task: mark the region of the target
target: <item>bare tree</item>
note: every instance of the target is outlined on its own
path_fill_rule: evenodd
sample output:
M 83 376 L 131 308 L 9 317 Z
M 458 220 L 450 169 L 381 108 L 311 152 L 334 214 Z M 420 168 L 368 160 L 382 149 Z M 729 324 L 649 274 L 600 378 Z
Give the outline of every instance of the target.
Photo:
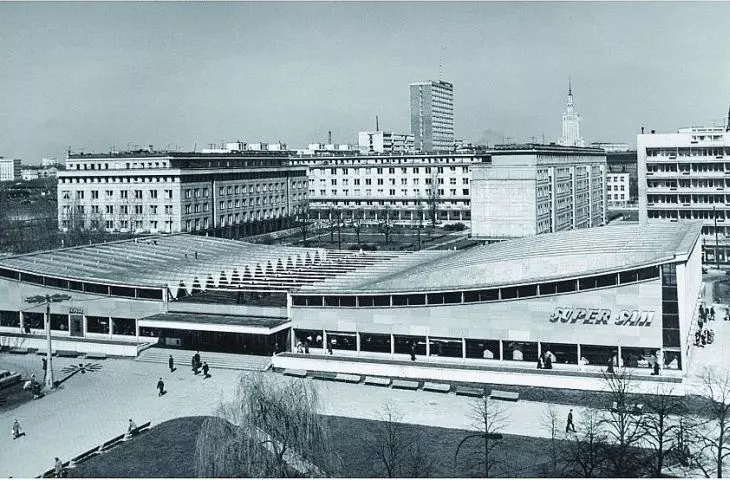
M 428 201 L 427 201 L 432 228 L 436 228 L 437 220 L 438 206 L 440 197 L 439 192 L 439 183 L 438 166 L 432 167 L 431 188 L 427 189 Z
M 639 446 L 644 434 L 642 415 L 634 408 L 638 403 L 632 389 L 634 383 L 630 372 L 623 367 L 612 373 L 604 373 L 604 379 L 609 391 L 612 404 L 602 422 L 610 445 L 608 459 L 613 469 L 609 474 L 616 477 L 635 476 L 642 463 Z
M 503 403 L 486 395 L 472 401 L 470 415 L 471 425 L 478 433 L 468 435 L 463 438 L 457 447 L 454 460 L 454 469 L 457 465 L 459 452 L 466 441 L 473 439 L 480 441 L 479 454 L 470 455 L 471 465 L 483 467 L 482 473 L 484 477 L 489 477 L 491 471 L 495 464 L 494 450 L 501 445 L 502 436 L 501 431 L 507 426 L 508 415 Z
M 196 441 L 195 464 L 196 476 L 211 477 L 250 477 L 335 476 L 339 471 L 339 459 L 332 451 L 325 424 L 319 415 L 320 402 L 318 393 L 311 381 L 286 380 L 279 378 L 273 379 L 260 373 L 242 375 L 234 401 L 219 408 L 216 418 L 206 420 Z
M 360 234 L 362 226 L 362 221 L 364 217 L 362 210 L 358 209 L 354 213 L 353 226 L 356 234 L 357 242 L 357 247 L 360 248 Z
M 708 418 L 702 425 L 702 430 L 700 434 L 701 455 L 711 461 L 706 463 L 701 461 L 699 465 L 708 477 L 714 473 L 718 478 L 722 478 L 724 461 L 730 454 L 730 371 L 726 369 L 719 370 L 712 368 L 706 368 L 702 375 L 703 393 L 709 404 L 707 412 Z
M 548 404 L 543 411 L 540 421 L 543 427 L 547 428 L 550 434 L 550 441 L 549 450 L 552 468 L 552 475 L 556 475 L 558 468 L 558 438 L 560 431 L 560 422 L 557 410 L 554 404 Z
M 391 214 L 390 207 L 386 205 L 384 212 L 385 212 L 384 216 L 385 216 L 384 220 L 380 224 L 380 231 L 384 234 L 385 238 L 386 244 L 390 244 L 390 236 L 392 232 L 393 228 L 390 215 Z
M 401 412 L 391 402 L 387 402 L 383 405 L 378 421 L 373 424 L 368 433 L 367 450 L 381 462 L 386 474 L 390 478 L 403 476 L 403 468 L 415 439 L 409 436 L 405 426 L 402 422 L 403 417 Z
M 684 413 L 681 397 L 675 396 L 672 387 L 660 385 L 646 401 L 646 414 L 643 419 L 642 426 L 644 439 L 654 453 L 653 458 L 654 462 L 650 472 L 652 477 L 662 477 L 666 454 L 673 446 L 676 431 L 679 427 L 679 423 L 671 419 Z
M 593 409 L 585 409 L 577 419 L 578 428 L 576 434 L 564 436 L 564 447 L 560 451 L 560 460 L 563 466 L 563 474 L 572 477 L 581 477 L 586 478 L 600 476 L 606 463 L 606 445 L 607 439 L 601 427 L 602 420 L 598 412 Z

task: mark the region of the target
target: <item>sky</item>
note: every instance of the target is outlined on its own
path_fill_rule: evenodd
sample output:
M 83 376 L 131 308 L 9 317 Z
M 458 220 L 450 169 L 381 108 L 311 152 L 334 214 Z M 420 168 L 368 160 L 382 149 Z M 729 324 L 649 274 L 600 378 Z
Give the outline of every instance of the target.
M 357 143 L 357 131 L 374 129 L 377 114 L 382 130 L 410 133 L 409 83 L 441 78 L 454 84 L 455 136 L 470 142 L 533 141 L 556 141 L 560 136 L 569 76 L 572 80 L 576 111 L 583 115 L 582 135 L 588 141 L 634 143 L 641 126 L 667 133 L 683 126 L 721 124 L 730 104 L 730 41 L 727 24 L 730 2 L 687 3 L 589 2 L 233 2 L 227 3 L 1 2 L 0 7 L 0 156 L 22 158 L 25 164 L 38 164 L 42 157 L 65 158 L 65 150 L 93 152 L 149 146 L 189 151 L 225 141 L 285 142 L 291 149 L 326 140 L 330 129 L 334 143 Z

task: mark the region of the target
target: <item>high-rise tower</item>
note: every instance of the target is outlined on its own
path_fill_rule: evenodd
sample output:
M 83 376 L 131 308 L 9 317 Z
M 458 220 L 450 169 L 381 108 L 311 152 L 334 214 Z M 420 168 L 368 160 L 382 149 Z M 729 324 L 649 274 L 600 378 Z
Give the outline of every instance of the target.
M 411 132 L 414 137 L 414 145 L 416 149 L 424 152 L 437 151 L 448 151 L 454 149 L 453 84 L 439 80 L 410 84 L 410 98 Z
M 565 112 L 562 117 L 562 137 L 559 142 L 560 145 L 571 146 L 584 147 L 585 145 L 584 139 L 580 135 L 580 124 L 582 120 L 582 117 L 574 111 L 574 106 L 571 82 L 569 78 L 569 88 Z

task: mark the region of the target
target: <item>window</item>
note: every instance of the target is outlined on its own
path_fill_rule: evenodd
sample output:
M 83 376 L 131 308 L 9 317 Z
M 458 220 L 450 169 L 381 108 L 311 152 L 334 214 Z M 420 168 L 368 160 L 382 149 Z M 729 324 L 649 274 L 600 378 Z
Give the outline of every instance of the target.
M 150 199 L 157 199 L 158 197 L 158 191 L 156 190 L 151 190 L 149 191 L 150 197 Z
M 114 206 L 112 205 L 107 205 L 106 208 L 106 213 L 109 214 L 113 214 L 114 212 Z
M 91 199 L 98 199 L 99 197 L 99 192 L 96 190 L 92 190 L 91 193 Z
M 135 190 L 134 193 L 135 194 L 134 198 L 137 199 L 141 199 L 143 198 L 142 194 L 142 190 Z

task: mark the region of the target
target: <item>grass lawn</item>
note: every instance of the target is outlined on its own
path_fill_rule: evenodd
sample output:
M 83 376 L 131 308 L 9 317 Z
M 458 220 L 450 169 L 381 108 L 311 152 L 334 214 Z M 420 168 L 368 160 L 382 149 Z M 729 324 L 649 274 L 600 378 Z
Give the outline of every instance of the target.
M 30 391 L 26 391 L 22 389 L 24 380 L 21 382 L 9 387 L 0 390 L 0 412 L 10 410 L 28 402 L 33 401 L 32 395 Z
M 185 417 L 172 420 L 153 427 L 150 431 L 128 441 L 120 446 L 87 461 L 70 470 L 69 477 L 193 477 L 195 443 L 198 432 L 206 417 Z M 366 451 L 367 433 L 377 421 L 338 417 L 322 417 L 329 427 L 333 449 L 340 455 L 343 465 L 342 477 L 381 477 L 386 475 L 380 462 Z M 444 477 L 480 476 L 478 469 L 466 465 L 468 458 L 478 455 L 476 440 L 462 447 L 458 468 L 454 470 L 454 456 L 458 443 L 468 432 L 458 430 L 405 424 L 407 434 L 418 439 L 427 458 L 432 459 L 429 476 Z M 493 471 L 492 475 L 518 477 L 535 477 L 542 473 L 541 464 L 549 464 L 548 441 L 518 436 L 505 436 L 504 444 L 493 453 L 499 463 Z M 408 470 L 401 475 L 411 476 Z

